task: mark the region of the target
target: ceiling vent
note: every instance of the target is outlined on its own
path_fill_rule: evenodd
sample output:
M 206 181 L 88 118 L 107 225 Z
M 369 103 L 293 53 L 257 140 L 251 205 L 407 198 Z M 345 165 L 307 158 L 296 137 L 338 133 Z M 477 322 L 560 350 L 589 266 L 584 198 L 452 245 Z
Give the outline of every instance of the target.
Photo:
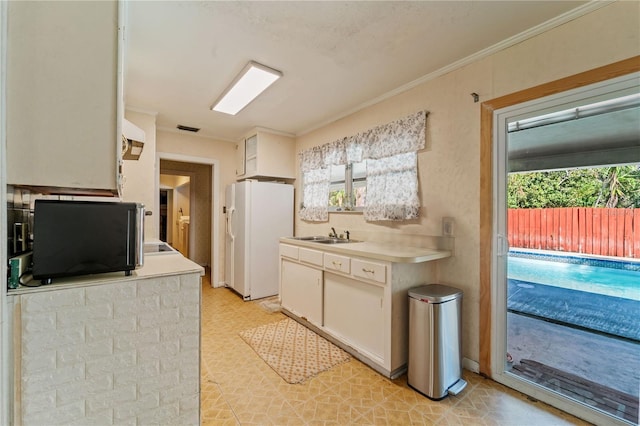
M 197 128 L 188 126 L 181 125 L 177 125 L 177 127 L 178 129 L 195 133 L 199 131 L 200 129 L 201 128 Z

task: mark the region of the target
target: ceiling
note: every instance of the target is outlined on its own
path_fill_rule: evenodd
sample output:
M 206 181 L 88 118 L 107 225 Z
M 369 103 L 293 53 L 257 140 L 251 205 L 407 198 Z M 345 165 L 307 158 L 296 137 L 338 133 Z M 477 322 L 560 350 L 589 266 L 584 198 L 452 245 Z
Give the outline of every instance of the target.
M 253 127 L 262 127 L 296 135 L 302 134 L 356 110 L 370 103 L 493 46 L 583 5 L 585 1 L 489 1 L 343 2 L 321 1 L 267 2 L 215 1 L 194 2 L 174 1 L 125 1 L 127 7 L 125 78 L 125 103 L 127 109 L 156 113 L 158 129 L 175 129 L 178 124 L 202 129 L 199 134 L 217 139 L 237 142 Z M 250 59 L 281 71 L 285 75 L 236 116 L 210 111 L 211 105 Z
M 574 167 L 595 167 L 616 164 L 640 163 L 640 107 L 633 106 L 628 108 L 589 117 L 570 120 L 516 132 L 509 134 L 508 144 L 509 148 L 509 172 L 563 169 Z

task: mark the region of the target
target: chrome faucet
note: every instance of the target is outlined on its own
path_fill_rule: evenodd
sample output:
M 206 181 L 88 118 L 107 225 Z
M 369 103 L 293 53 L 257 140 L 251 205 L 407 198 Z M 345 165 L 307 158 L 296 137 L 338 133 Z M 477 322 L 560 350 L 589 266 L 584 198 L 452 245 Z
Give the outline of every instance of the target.
M 342 234 L 338 235 L 334 227 L 331 227 L 331 232 L 329 233 L 329 237 L 332 238 L 341 239 L 345 239 L 344 236 L 346 233 L 346 240 L 349 240 L 350 238 L 350 232 L 347 230 L 344 231 L 344 234 L 340 233 Z

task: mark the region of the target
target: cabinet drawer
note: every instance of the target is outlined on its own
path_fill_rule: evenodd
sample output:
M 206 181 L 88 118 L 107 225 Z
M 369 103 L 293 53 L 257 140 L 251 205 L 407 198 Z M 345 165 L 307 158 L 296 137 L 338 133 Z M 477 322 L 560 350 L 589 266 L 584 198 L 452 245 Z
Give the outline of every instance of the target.
M 350 273 L 350 258 L 344 256 L 334 255 L 336 254 L 324 253 L 324 267 L 327 269 L 341 272 L 346 274 Z
M 293 246 L 284 244 L 280 244 L 280 255 L 284 257 L 286 257 L 297 260 L 298 259 L 299 251 L 298 247 Z
M 351 261 L 352 274 L 356 277 L 363 278 L 381 283 L 386 283 L 386 265 L 365 261 L 353 259 Z
M 308 263 L 319 266 L 323 266 L 323 252 L 316 250 L 309 249 L 303 248 L 299 248 L 299 259 L 300 261 Z

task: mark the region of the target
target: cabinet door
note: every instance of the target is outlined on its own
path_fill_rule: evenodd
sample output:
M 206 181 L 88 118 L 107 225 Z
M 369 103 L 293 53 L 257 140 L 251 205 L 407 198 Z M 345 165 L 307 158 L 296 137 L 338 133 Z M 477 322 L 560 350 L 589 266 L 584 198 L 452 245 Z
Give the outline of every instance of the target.
M 249 137 L 245 141 L 245 167 L 244 178 L 261 177 L 268 177 L 294 179 L 296 159 L 295 154 L 295 141 L 292 137 L 256 130 L 256 133 Z
M 117 175 L 121 137 L 117 122 L 118 106 L 121 96 L 118 92 L 118 1 L 102 2 L 8 2 L 7 71 L 7 183 L 14 184 L 60 187 L 64 188 L 105 190 L 117 194 Z
M 324 327 L 337 337 L 341 338 L 356 349 L 361 349 L 378 358 L 382 361 L 384 357 L 384 289 L 376 285 L 368 284 L 327 272 L 324 277 Z
M 322 326 L 322 299 L 323 295 L 322 286 L 322 271 L 283 259 L 281 261 L 281 305 L 294 314 L 318 326 Z
M 244 140 L 237 144 L 236 151 L 236 176 L 242 176 L 245 174 L 245 170 L 246 158 L 245 160 L 246 150 L 245 142 Z
M 258 168 L 258 157 L 257 153 L 258 149 L 258 139 L 257 135 L 255 135 L 250 137 L 245 140 L 245 174 L 251 176 L 256 175 Z

